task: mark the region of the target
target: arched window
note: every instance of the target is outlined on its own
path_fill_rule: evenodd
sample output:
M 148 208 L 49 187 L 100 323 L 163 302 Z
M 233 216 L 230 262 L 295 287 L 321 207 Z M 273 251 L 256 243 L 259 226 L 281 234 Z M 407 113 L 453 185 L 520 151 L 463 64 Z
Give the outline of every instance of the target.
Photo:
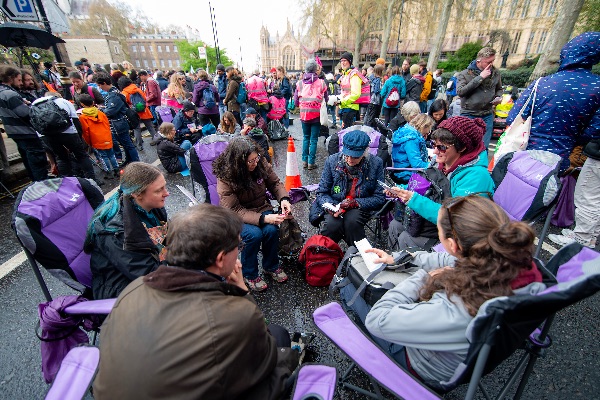
M 286 70 L 292 70 L 296 69 L 295 54 L 293 50 L 290 46 L 286 46 L 283 51 L 283 65 Z

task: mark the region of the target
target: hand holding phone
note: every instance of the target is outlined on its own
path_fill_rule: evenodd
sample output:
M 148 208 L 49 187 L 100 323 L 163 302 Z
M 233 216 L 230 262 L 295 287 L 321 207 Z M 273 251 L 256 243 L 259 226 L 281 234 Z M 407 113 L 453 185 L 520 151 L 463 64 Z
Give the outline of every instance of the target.
M 380 180 L 377 180 L 378 184 L 384 188 L 386 190 L 391 190 L 392 188 L 392 187 L 388 185 L 384 182 Z

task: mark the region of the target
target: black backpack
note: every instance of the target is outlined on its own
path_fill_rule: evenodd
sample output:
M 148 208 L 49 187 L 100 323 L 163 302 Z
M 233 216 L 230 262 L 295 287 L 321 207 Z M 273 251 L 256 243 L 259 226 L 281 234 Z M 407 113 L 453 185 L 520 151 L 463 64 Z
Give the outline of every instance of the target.
M 37 102 L 31 106 L 29 113 L 31 125 L 39 133 L 43 135 L 57 135 L 63 132 L 73 124 L 68 112 L 57 105 L 54 100 L 56 97 L 52 96 Z
M 439 84 L 436 79 L 432 77 L 431 91 L 429 95 L 428 96 L 428 100 L 432 100 L 436 97 L 439 86 Z

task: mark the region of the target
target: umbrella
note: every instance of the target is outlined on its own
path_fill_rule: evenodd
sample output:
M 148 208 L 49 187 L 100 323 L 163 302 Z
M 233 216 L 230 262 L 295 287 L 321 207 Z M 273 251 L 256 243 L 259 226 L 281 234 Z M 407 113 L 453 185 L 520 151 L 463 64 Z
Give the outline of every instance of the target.
M 6 47 L 33 47 L 47 49 L 57 43 L 66 43 L 62 39 L 53 35 L 45 30 L 29 24 L 20 24 L 8 22 L 0 24 L 0 44 Z

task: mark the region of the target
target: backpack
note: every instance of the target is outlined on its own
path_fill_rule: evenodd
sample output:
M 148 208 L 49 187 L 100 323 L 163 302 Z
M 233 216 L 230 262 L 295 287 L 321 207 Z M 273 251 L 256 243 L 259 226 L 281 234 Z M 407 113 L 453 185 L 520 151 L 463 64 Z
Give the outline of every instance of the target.
M 236 99 L 239 104 L 241 104 L 246 103 L 247 99 L 247 91 L 246 86 L 244 82 L 240 82 L 239 85 L 237 99 Z
M 57 135 L 63 132 L 72 125 L 72 121 L 68 112 L 57 105 L 53 99 L 57 98 L 53 96 L 38 102 L 32 105 L 29 111 L 30 120 L 31 124 L 36 131 L 43 135 Z
M 130 129 L 134 129 L 138 128 L 141 121 L 141 120 L 138 114 L 133 108 L 129 107 L 127 103 L 126 98 L 123 94 L 117 92 L 118 96 L 125 105 L 125 116 L 128 122 Z
M 398 106 L 400 101 L 400 98 L 397 87 L 393 87 L 387 97 L 385 101 L 385 104 L 389 107 L 394 107 L 394 108 Z
M 306 242 L 300 253 L 299 260 L 306 267 L 306 279 L 309 285 L 314 286 L 328 286 L 332 280 L 338 265 L 343 257 L 343 253 L 338 244 L 328 237 L 321 235 L 314 235 Z
M 87 86 L 87 90 L 89 95 L 94 99 L 95 99 L 95 97 L 93 93 L 92 87 L 88 85 Z M 75 98 L 75 91 L 74 86 L 71 86 L 70 89 L 70 91 L 72 98 Z
M 267 125 L 268 131 L 270 134 L 270 138 L 273 140 L 287 139 L 289 135 L 286 131 L 285 128 L 281 122 L 282 121 L 276 120 L 271 120 Z
M 437 94 L 439 84 L 436 79 L 432 78 L 431 86 L 431 90 L 428 96 L 428 100 L 430 100 L 435 99 L 435 98 Z
M 130 102 L 132 106 L 131 107 L 137 112 L 144 112 L 146 107 L 146 101 L 142 95 L 138 92 L 135 92 L 130 95 Z
M 205 107 L 209 109 L 214 108 L 216 105 L 214 94 L 210 86 L 203 90 L 202 97 L 202 101 Z
M 429 167 L 421 171 L 418 171 L 412 174 L 407 185 L 407 190 L 412 190 L 437 203 L 441 203 L 446 198 L 451 196 L 450 185 L 449 181 L 444 173 L 435 167 Z M 438 236 L 437 226 L 427 220 L 407 206 L 405 206 L 402 220 L 404 228 L 411 236 L 415 237 L 422 236 L 437 240 Z

